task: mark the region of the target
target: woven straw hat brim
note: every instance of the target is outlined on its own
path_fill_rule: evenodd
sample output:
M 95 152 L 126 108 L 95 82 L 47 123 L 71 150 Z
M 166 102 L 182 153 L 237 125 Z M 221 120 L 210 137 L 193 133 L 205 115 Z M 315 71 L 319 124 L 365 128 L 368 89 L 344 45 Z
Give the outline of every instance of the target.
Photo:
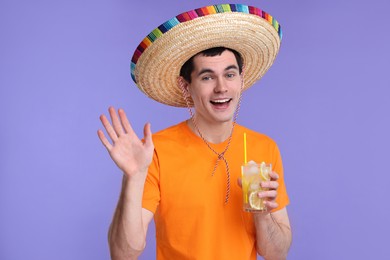
M 278 33 L 272 25 L 266 20 L 256 15 L 238 12 L 225 12 L 199 17 L 193 20 L 178 24 L 158 38 L 142 53 L 137 62 L 134 71 L 135 80 L 139 89 L 149 97 L 161 103 L 177 107 L 185 107 L 187 106 L 177 82 L 182 65 L 190 58 L 201 51 L 214 47 L 225 47 L 233 49 L 237 51 L 242 55 L 244 62 L 244 89 L 248 88 L 261 78 L 272 65 L 276 57 L 280 47 L 280 38 Z M 191 99 L 189 105 L 193 105 Z

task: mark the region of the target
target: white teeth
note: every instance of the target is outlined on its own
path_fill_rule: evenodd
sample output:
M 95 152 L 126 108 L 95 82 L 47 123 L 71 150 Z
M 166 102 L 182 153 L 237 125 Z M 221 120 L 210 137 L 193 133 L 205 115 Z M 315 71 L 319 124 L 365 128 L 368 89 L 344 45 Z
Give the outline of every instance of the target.
M 218 103 L 224 103 L 229 101 L 231 99 L 222 99 L 220 100 L 214 100 L 211 102 Z

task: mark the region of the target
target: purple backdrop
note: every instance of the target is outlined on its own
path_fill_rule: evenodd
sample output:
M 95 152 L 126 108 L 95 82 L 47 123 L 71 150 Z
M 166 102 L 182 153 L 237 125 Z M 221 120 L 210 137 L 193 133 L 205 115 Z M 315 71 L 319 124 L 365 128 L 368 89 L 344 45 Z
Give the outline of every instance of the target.
M 119 193 L 121 175 L 96 136 L 96 130 L 101 127 L 98 117 L 111 105 L 124 108 L 128 113 L 134 127 L 140 135 L 144 122 L 150 121 L 155 132 L 188 117 L 186 109 L 171 108 L 153 102 L 141 94 L 130 79 L 129 64 L 133 50 L 149 31 L 180 12 L 212 3 L 208 1 L 156 1 L 144 0 L 134 4 L 130 1 L 21 1 L 1 0 L 0 5 L 0 115 L 0 260 L 108 259 L 107 231 Z M 262 8 L 277 18 L 285 30 L 282 48 L 275 64 L 264 78 L 245 94 L 239 118 L 240 123 L 269 135 L 278 142 L 283 155 L 287 185 L 291 201 L 289 210 L 293 231 L 293 243 L 288 259 L 384 259 L 389 257 L 387 250 L 390 227 L 388 220 L 390 205 L 384 200 L 390 196 L 386 184 L 390 179 L 385 163 L 389 158 L 390 134 L 389 119 L 390 104 L 389 55 L 390 38 L 388 28 L 390 3 L 384 0 L 326 1 L 254 1 L 241 1 Z M 154 231 L 151 227 L 148 237 L 148 247 L 140 259 L 151 259 L 155 256 Z

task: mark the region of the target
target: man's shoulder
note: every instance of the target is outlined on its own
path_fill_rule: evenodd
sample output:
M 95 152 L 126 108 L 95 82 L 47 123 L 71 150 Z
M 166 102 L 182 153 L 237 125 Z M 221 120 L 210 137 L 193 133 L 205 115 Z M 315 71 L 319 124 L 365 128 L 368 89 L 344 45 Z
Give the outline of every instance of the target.
M 180 123 L 173 125 L 170 126 L 164 129 L 158 131 L 153 134 L 153 137 L 156 138 L 162 137 L 169 136 L 180 133 L 182 133 L 184 129 L 184 122 L 180 122 Z
M 158 131 L 152 135 L 153 140 L 155 144 L 158 143 L 162 143 L 160 142 L 166 143 L 172 141 L 177 141 L 183 139 L 186 135 L 186 131 L 187 131 L 185 122 L 180 122 L 180 123 L 173 125 L 159 131 Z
M 240 137 L 243 136 L 244 132 L 247 136 L 247 138 L 251 138 L 253 140 L 268 142 L 275 143 L 275 141 L 269 136 L 265 134 L 249 128 L 238 124 L 236 126 L 237 132 L 236 130 L 237 134 L 236 135 Z
M 179 123 L 168 127 L 153 134 L 152 138 L 153 140 L 155 150 L 160 156 L 163 154 L 167 156 L 177 155 L 181 155 L 185 151 L 194 144 L 194 139 L 189 131 L 188 127 L 184 121 Z

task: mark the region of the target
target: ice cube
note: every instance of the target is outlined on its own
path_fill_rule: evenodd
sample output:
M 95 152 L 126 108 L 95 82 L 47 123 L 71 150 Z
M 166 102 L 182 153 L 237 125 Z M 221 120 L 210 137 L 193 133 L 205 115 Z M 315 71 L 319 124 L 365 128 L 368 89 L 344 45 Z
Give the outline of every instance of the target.
M 248 173 L 251 174 L 257 174 L 258 173 L 258 169 L 257 165 L 252 165 L 254 166 L 250 166 L 248 170 Z

